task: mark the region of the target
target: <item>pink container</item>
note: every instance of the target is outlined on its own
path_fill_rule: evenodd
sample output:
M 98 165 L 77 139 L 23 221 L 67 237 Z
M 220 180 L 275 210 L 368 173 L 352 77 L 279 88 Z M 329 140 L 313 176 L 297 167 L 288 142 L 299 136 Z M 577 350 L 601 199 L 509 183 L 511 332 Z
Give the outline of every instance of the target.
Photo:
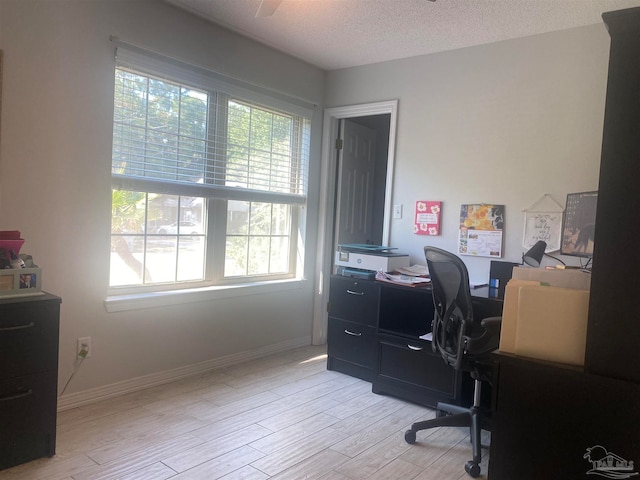
M 19 254 L 21 248 L 25 241 L 24 239 L 0 239 L 0 248 L 5 250 L 7 256 L 9 255 L 9 251 L 12 250 L 17 254 Z

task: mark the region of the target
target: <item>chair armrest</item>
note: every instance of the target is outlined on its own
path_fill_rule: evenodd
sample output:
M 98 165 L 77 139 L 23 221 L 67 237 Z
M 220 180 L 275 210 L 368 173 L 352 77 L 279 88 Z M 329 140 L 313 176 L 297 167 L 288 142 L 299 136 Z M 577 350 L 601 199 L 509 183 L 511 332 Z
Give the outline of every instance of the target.
M 473 356 L 490 352 L 498 348 L 500 339 L 500 334 L 502 317 L 489 317 L 482 320 L 479 324 L 483 327 L 483 331 L 481 335 L 477 337 L 466 337 L 466 351 Z
M 485 328 L 488 332 L 491 335 L 499 337 L 501 328 L 502 317 L 490 317 L 484 318 L 481 322 L 481 326 Z

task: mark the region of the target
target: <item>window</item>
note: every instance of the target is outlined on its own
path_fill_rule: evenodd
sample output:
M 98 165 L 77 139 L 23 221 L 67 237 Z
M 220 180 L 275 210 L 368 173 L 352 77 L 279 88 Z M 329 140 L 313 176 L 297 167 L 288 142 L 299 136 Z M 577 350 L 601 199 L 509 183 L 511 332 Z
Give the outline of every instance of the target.
M 306 201 L 310 117 L 282 107 L 282 102 L 275 98 L 271 106 L 262 94 L 255 94 L 261 101 L 235 95 L 234 88 L 217 88 L 216 81 L 199 72 L 167 65 L 168 74 L 159 75 L 163 62 L 152 62 L 153 68 L 144 69 L 119 60 L 115 73 L 112 171 L 112 202 L 110 286 L 119 289 L 168 289 L 252 281 L 264 281 L 294 277 L 299 270 L 297 250 L 304 232 L 300 231 L 302 209 Z

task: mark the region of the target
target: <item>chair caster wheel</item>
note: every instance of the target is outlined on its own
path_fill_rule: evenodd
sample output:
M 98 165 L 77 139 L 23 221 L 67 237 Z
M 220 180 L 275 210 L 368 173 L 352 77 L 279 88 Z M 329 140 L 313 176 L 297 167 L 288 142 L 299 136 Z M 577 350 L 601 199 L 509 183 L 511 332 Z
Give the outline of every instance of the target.
M 479 476 L 480 476 L 480 470 L 481 472 L 480 466 L 472 461 L 468 461 L 465 465 L 465 470 L 471 477 L 475 478 Z
M 406 442 L 409 444 L 414 444 L 416 440 L 416 432 L 415 432 L 411 430 L 407 430 L 405 433 L 404 437 Z

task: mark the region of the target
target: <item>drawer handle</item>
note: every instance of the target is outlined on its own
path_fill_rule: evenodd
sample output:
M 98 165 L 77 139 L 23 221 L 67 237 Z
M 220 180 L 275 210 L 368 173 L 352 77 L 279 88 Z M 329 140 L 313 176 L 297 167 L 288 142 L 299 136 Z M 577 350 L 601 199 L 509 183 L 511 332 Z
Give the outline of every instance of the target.
M 412 350 L 416 351 L 420 351 L 423 350 L 423 347 L 414 346 L 409 344 L 407 344 L 407 347 Z
M 362 292 L 359 292 L 353 291 L 349 289 L 347 289 L 347 293 L 353 295 L 362 296 L 366 293 Z
M 34 392 L 30 389 L 24 392 L 21 392 L 0 397 L 0 401 L 8 401 L 17 399 L 25 397 L 30 395 Z
M 355 333 L 357 332 L 348 331 L 350 330 L 345 329 L 344 332 L 345 333 L 349 335 L 354 336 L 360 337 L 362 334 L 361 332 Z
M 0 331 L 11 331 L 25 329 L 34 327 L 34 322 L 30 322 L 29 324 L 17 326 L 9 327 L 0 327 Z

